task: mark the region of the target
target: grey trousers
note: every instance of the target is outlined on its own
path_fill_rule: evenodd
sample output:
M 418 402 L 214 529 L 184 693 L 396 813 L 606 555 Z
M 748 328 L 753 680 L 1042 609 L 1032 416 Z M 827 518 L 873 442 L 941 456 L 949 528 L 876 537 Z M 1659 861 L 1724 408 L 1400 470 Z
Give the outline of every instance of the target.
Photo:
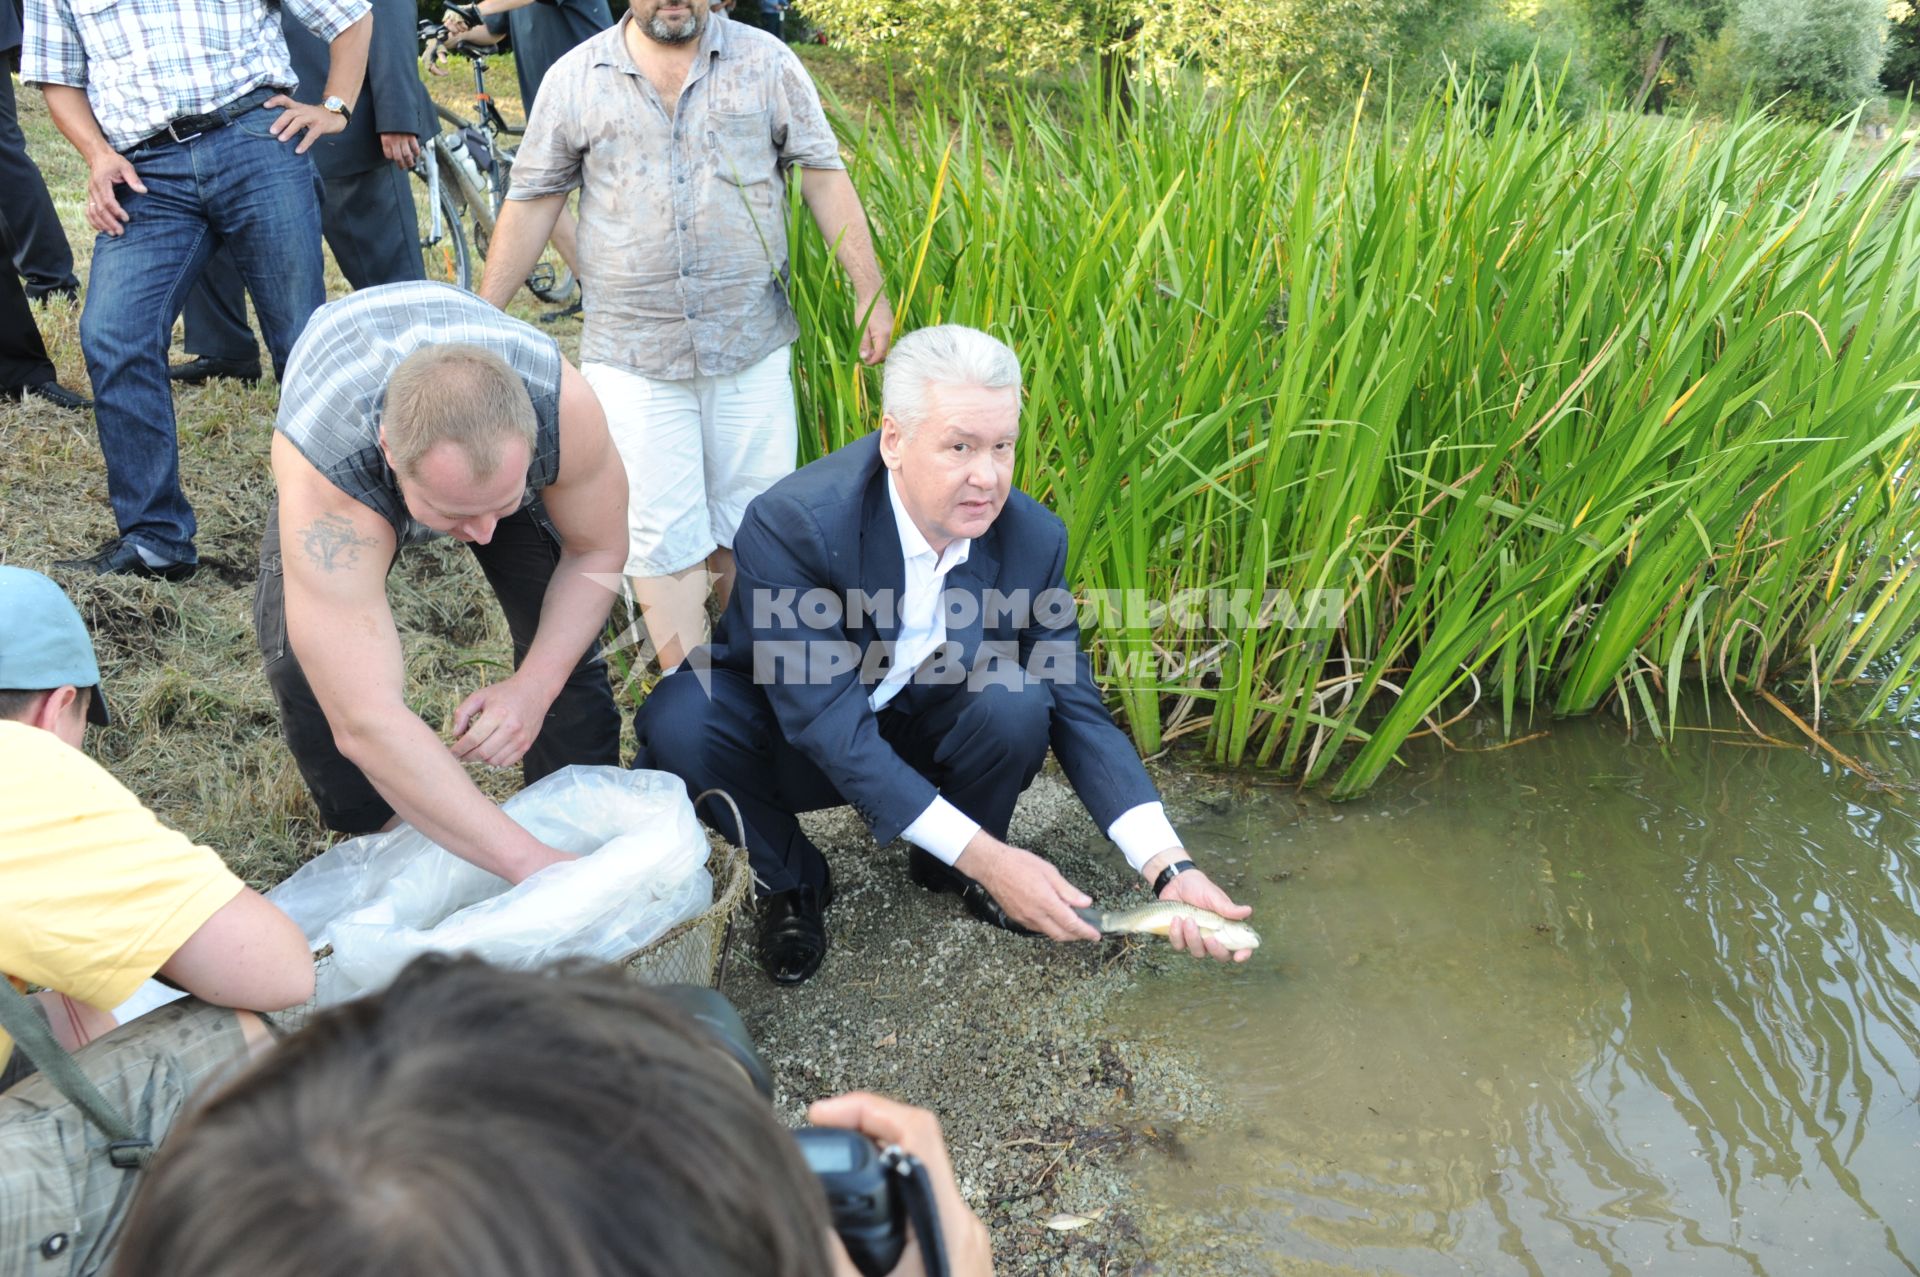
M 410 175 L 389 163 L 366 172 L 325 178 L 322 211 L 323 235 L 353 289 L 425 278 Z M 258 358 L 259 347 L 247 322 L 244 289 L 238 272 L 225 252 L 217 252 L 209 261 L 198 284 L 189 292 L 184 308 L 184 348 L 193 355 L 240 360 Z

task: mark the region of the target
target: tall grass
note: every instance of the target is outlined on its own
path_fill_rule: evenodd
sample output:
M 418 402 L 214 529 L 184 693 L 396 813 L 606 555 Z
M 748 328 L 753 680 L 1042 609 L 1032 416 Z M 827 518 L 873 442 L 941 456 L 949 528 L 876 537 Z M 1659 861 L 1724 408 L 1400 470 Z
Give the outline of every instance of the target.
M 1678 123 L 1610 116 L 1563 122 L 1542 79 L 1522 75 L 1491 117 L 1461 92 L 1316 127 L 1276 102 L 1162 98 L 1116 129 L 1090 96 L 988 99 L 921 84 L 917 114 L 841 128 L 881 246 L 902 328 L 961 321 L 1000 333 L 1021 353 L 1028 391 L 1017 481 L 1067 521 L 1076 589 L 1137 589 L 1166 600 L 1186 590 L 1337 590 L 1345 608 L 1331 632 L 1232 615 L 1194 632 L 1167 615 L 1122 617 L 1089 631 L 1097 671 L 1131 670 L 1108 685 L 1143 752 L 1195 731 L 1218 761 L 1276 766 L 1349 796 L 1370 785 L 1404 742 L 1469 704 L 1496 707 L 1511 734 L 1542 714 L 1584 714 L 1604 704 L 1660 732 L 1683 697 L 1789 685 L 1797 695 L 1865 681 L 1864 716 L 1899 707 L 1920 647 L 1898 648 L 1920 617 L 1911 457 L 1920 408 L 1920 210 L 1898 197 L 1911 145 L 1863 153 L 1847 140 L 1758 117 Z M 794 231 L 803 452 L 826 451 L 872 427 L 876 381 L 852 362 L 857 321 L 817 236 Z M 1149 675 L 1114 662 L 1144 652 L 1159 658 Z

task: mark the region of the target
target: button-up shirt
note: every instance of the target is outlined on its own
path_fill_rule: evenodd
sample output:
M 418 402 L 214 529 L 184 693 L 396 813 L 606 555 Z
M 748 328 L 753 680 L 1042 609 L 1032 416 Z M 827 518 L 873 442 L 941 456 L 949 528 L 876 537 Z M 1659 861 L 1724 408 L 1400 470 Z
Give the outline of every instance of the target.
M 799 330 L 785 292 L 789 271 L 784 174 L 789 167 L 844 168 L 814 86 L 793 51 L 776 38 L 715 13 L 705 23 L 688 76 L 671 111 L 632 59 L 624 42 L 631 15 L 574 49 L 548 71 L 514 163 L 510 199 L 534 199 L 579 189 L 579 273 L 585 283 L 581 362 L 606 363 L 664 381 L 736 373 L 796 338 Z
M 893 473 L 889 471 L 885 479 L 905 565 L 904 590 L 898 606 L 900 625 L 894 648 L 894 663 L 868 699 L 875 713 L 884 708 L 910 679 L 921 663 L 946 642 L 945 610 L 941 605 L 945 577 L 969 556 L 971 540 L 964 537 L 950 542 L 943 552 L 936 553 L 912 519 L 900 497 Z M 1180 845 L 1160 801 L 1130 807 L 1108 827 L 1107 834 L 1137 871 L 1161 851 Z M 952 866 L 981 825 L 938 794 L 901 836 Z
M 298 83 L 282 32 L 278 7 L 261 0 L 36 0 L 28 8 L 20 74 L 27 84 L 54 84 L 84 89 L 104 136 L 115 150 L 126 151 L 180 117 L 206 113 L 262 86 L 291 91 Z M 370 0 L 283 0 L 288 13 L 328 43 L 370 10 Z

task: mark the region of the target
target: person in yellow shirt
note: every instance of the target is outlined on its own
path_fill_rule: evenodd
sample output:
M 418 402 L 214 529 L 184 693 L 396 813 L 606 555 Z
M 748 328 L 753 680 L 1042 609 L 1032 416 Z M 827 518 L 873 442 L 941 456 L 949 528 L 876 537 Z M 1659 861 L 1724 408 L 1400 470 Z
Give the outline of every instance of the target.
M 0 974 L 20 988 L 43 986 L 36 1000 L 61 1043 L 72 1051 L 115 1026 L 112 1010 L 155 975 L 207 1002 L 243 1010 L 274 1011 L 305 1002 L 313 990 L 312 958 L 301 930 L 275 906 L 240 882 L 215 853 L 162 824 L 138 798 L 80 751 L 88 722 L 105 725 L 109 717 L 91 641 L 79 614 L 58 586 L 40 573 L 0 565 L 0 759 Z M 0 1032 L 0 1094 L 32 1070 Z

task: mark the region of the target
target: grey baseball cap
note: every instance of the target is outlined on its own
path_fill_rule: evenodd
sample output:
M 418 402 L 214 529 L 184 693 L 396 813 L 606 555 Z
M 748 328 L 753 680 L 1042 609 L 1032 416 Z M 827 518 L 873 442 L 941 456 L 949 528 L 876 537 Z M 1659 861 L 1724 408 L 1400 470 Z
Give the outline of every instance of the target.
M 19 691 L 45 691 L 69 685 L 93 689 L 88 711 L 89 722 L 104 726 L 110 722 L 92 642 L 84 623 L 73 603 L 55 582 L 40 573 L 18 567 L 0 566 L 0 689 Z

